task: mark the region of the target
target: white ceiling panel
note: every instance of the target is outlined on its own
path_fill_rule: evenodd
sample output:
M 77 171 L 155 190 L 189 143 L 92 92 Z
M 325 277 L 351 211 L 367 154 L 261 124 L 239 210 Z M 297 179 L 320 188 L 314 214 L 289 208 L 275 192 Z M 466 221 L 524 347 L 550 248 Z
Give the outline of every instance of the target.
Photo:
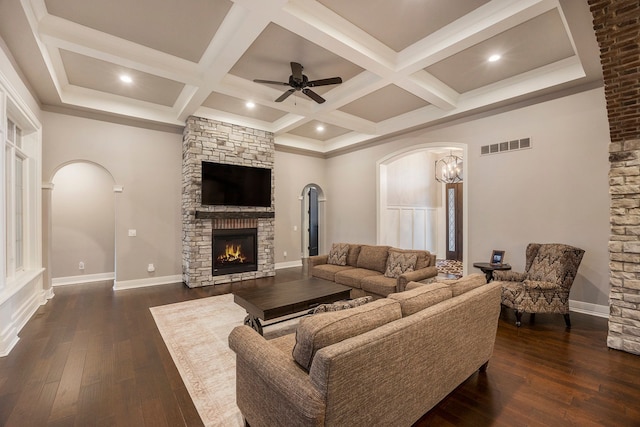
M 305 138 L 314 139 L 322 141 L 327 141 L 331 139 L 348 133 L 349 130 L 341 127 L 327 124 L 317 120 L 313 120 L 288 132 L 291 133 L 289 134 L 300 136 Z
M 109 34 L 194 62 L 198 62 L 233 4 L 227 0 L 182 0 L 178 1 L 136 0 L 111 0 L 107 1 L 89 0 L 44 0 L 48 13 L 84 26 Z
M 512 28 L 447 58 L 425 69 L 428 72 L 458 92 L 464 93 L 570 57 L 575 54 L 573 48 L 565 30 L 559 12 L 555 9 L 536 17 L 516 27 Z M 493 62 L 487 60 L 493 54 L 501 55 L 500 60 Z
M 348 113 L 373 122 L 380 122 L 409 112 L 426 106 L 429 104 L 422 99 L 394 85 L 389 85 L 364 96 L 340 108 L 341 111 Z
M 397 0 L 393 1 L 383 0 L 320 0 L 319 2 L 397 52 L 402 50 L 433 33 L 488 2 L 488 0 L 431 0 L 427 1 L 407 0 Z
M 182 83 L 127 68 L 111 63 L 64 50 L 59 50 L 69 84 L 107 93 L 166 106 L 172 106 L 175 102 L 184 87 Z M 128 76 L 132 79 L 131 83 L 125 83 L 119 77 L 123 75 Z
M 252 100 L 250 98 L 245 100 L 218 93 L 214 92 L 204 101 L 202 105 L 209 108 L 255 119 L 268 122 L 274 122 L 286 115 L 286 112 L 268 107 L 263 105 L 253 104 L 253 107 L 248 107 L 246 103 Z

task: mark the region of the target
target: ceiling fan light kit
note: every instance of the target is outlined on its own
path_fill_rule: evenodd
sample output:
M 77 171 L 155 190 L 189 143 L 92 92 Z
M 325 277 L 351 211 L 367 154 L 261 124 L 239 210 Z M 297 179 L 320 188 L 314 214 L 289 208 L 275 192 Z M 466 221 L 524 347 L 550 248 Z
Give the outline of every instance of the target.
M 314 87 L 338 84 L 342 84 L 342 79 L 339 77 L 335 77 L 310 81 L 306 75 L 302 74 L 303 67 L 300 63 L 294 62 L 290 63 L 292 73 L 289 78 L 288 83 L 268 80 L 256 79 L 252 80 L 257 83 L 284 86 L 289 86 L 290 88 L 274 101 L 277 102 L 282 102 L 295 92 L 300 91 L 311 99 L 320 104 L 325 102 L 324 98 L 309 88 Z

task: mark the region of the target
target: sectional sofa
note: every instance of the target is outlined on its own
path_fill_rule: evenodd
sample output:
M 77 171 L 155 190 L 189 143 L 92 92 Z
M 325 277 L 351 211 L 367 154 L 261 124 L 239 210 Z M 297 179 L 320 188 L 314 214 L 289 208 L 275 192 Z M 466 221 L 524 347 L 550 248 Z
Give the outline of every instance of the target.
M 403 250 L 388 246 L 339 243 L 334 243 L 327 255 L 313 256 L 309 258 L 309 271 L 312 276 L 336 282 L 353 288 L 351 294 L 352 298 L 368 295 L 376 297 L 385 297 L 391 293 L 404 291 L 407 283 L 412 281 L 416 282 L 436 276 L 438 272 L 435 266 L 435 255 L 425 250 Z
M 311 315 L 300 320 L 296 333 L 268 340 L 246 325 L 236 327 L 229 336 L 229 346 L 236 354 L 236 401 L 247 423 L 253 427 L 274 426 L 411 426 L 459 385 L 476 372 L 485 370 L 493 351 L 500 308 L 500 285 L 492 283 L 485 284 L 485 274 L 475 274 L 455 281 L 427 284 L 411 282 L 407 290 L 354 308 Z

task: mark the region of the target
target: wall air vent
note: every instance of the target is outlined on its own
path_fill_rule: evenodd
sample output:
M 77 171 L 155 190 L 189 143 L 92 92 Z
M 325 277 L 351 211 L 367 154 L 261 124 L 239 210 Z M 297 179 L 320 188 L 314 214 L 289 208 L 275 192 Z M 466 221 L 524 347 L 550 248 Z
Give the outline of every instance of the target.
M 486 155 L 506 152 L 511 151 L 531 148 L 531 143 L 530 138 L 521 138 L 523 139 L 506 141 L 495 144 L 481 146 L 481 155 Z

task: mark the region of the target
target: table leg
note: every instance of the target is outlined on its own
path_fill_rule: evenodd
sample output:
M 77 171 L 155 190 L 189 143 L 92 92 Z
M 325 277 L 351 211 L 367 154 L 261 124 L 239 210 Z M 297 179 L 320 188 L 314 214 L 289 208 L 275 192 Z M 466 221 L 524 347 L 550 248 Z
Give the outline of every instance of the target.
M 248 313 L 244 320 L 244 324 L 250 327 L 255 330 L 261 335 L 263 335 L 263 328 L 259 318 L 255 317 Z
M 492 280 L 493 270 L 489 269 L 487 269 L 481 268 L 481 269 L 485 274 L 486 278 L 486 282 L 488 283 Z

